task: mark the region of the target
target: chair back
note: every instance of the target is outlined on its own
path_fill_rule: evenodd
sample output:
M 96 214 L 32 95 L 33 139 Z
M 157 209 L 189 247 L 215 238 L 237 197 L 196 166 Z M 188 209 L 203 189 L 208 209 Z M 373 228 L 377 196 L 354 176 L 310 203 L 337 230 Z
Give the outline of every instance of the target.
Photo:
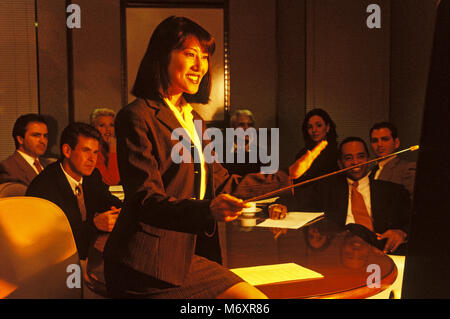
M 24 196 L 26 192 L 27 188 L 27 186 L 21 183 L 17 182 L 6 182 L 0 184 L 0 198 L 18 196 Z
M 71 228 L 66 216 L 58 206 L 51 202 L 40 198 L 19 196 L 19 197 L 0 198 L 0 298 L 31 298 L 35 299 L 46 298 L 81 298 L 83 281 L 79 258 Z

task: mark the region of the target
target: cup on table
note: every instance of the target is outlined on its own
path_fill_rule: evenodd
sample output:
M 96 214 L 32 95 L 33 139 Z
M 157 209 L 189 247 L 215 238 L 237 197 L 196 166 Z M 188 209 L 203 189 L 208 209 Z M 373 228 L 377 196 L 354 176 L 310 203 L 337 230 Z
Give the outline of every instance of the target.
M 256 226 L 256 223 L 257 219 L 255 218 L 248 217 L 244 217 L 240 219 L 241 225 L 241 226 L 246 227 L 251 227 Z
M 272 219 L 283 219 L 286 217 L 287 213 L 287 208 L 285 205 L 279 204 L 272 204 L 268 206 L 269 213 L 269 217 Z
M 256 213 L 261 211 L 263 209 L 256 207 L 256 202 L 250 202 L 247 204 L 250 204 L 250 207 L 243 208 L 242 211 L 242 216 L 247 217 L 254 216 Z

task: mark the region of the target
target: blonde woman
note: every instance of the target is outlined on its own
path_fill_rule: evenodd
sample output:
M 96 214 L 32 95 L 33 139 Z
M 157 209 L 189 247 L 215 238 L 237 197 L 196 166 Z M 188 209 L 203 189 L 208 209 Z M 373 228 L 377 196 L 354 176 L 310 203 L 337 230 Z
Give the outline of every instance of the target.
M 103 178 L 103 182 L 109 185 L 117 185 L 120 183 L 120 179 L 117 162 L 116 145 L 116 141 L 114 129 L 115 112 L 113 110 L 106 108 L 97 108 L 92 113 L 90 117 L 91 125 L 95 127 L 102 135 L 101 147 L 96 166 L 99 170 Z

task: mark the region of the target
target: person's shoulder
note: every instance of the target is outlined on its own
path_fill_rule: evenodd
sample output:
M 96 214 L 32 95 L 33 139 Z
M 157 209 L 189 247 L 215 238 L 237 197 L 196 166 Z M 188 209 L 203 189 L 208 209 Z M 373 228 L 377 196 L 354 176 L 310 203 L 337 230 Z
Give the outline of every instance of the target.
M 58 181 L 57 170 L 60 162 L 54 162 L 44 168 L 44 170 L 35 177 L 28 186 L 26 194 L 29 196 L 36 196 L 41 197 L 51 189 L 59 188 L 58 187 L 57 179 Z
M 139 98 L 137 98 L 121 109 L 119 112 L 124 112 L 139 111 L 151 109 L 157 109 L 161 108 L 162 104 L 162 102 L 160 102 L 152 100 Z
M 57 161 L 52 163 L 45 167 L 43 171 L 36 176 L 33 180 L 30 185 L 33 184 L 47 182 L 48 180 L 52 180 L 55 184 L 56 180 L 54 180 L 58 174 L 58 170 L 61 170 L 61 174 L 62 172 L 59 161 Z
M 90 182 L 95 183 L 102 183 L 102 176 L 98 168 L 95 168 L 92 173 L 88 176 L 84 176 L 83 178 Z
M 43 164 L 44 168 L 58 161 L 58 159 L 54 157 L 40 157 L 39 160 L 42 166 Z
M 403 177 L 409 176 L 413 176 L 415 174 L 416 170 L 416 162 L 408 161 L 404 159 L 400 159 L 398 158 L 393 161 L 392 160 L 391 168 Z M 390 163 L 386 164 L 389 165 Z
M 398 157 L 394 159 L 386 164 L 386 166 L 390 166 L 402 168 L 415 168 L 416 166 L 416 162 L 403 159 L 404 158 L 398 158 Z
M 399 193 L 408 193 L 408 192 L 404 186 L 404 185 L 397 183 L 396 183 L 389 181 L 377 179 L 378 180 L 372 180 L 373 185 L 377 188 L 393 195 L 394 196 Z
M 399 164 L 403 167 L 408 170 L 415 170 L 416 168 L 416 162 L 404 160 L 405 159 L 400 159 L 400 160 Z
M 6 158 L 4 160 L 0 161 L 0 164 L 3 164 L 9 162 L 14 158 L 14 154 L 16 154 L 16 152 L 14 152 L 14 153 L 10 155 Z
M 15 151 L 5 159 L 4 160 L 0 162 L 0 166 L 5 167 L 9 167 L 12 165 L 17 165 L 18 156 L 22 156 L 16 151 Z
M 129 104 L 124 107 L 117 113 L 116 118 L 116 122 L 121 123 L 121 121 L 130 119 L 135 120 L 141 120 L 144 118 L 148 118 L 152 114 L 158 111 L 161 107 L 161 103 L 154 101 L 146 99 L 137 98 Z
M 103 180 L 102 176 L 98 168 L 95 168 L 92 173 L 88 176 L 84 176 L 83 179 L 83 185 L 89 185 L 89 186 L 92 190 L 96 190 L 109 189 L 109 185 L 105 184 Z

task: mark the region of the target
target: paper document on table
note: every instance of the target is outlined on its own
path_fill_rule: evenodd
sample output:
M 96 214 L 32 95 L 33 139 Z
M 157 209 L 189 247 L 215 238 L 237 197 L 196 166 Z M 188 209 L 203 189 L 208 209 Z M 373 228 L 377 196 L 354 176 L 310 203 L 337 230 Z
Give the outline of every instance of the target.
M 260 285 L 288 281 L 310 279 L 314 279 L 323 278 L 323 275 L 314 271 L 294 263 L 286 263 L 280 264 L 258 266 L 230 269 L 234 273 L 252 285 Z
M 293 229 L 297 229 L 303 226 L 312 220 L 313 220 L 325 214 L 322 212 L 318 213 L 304 212 L 289 212 L 284 219 L 275 220 L 269 218 L 265 220 L 265 221 L 255 226 L 263 227 L 284 228 Z

